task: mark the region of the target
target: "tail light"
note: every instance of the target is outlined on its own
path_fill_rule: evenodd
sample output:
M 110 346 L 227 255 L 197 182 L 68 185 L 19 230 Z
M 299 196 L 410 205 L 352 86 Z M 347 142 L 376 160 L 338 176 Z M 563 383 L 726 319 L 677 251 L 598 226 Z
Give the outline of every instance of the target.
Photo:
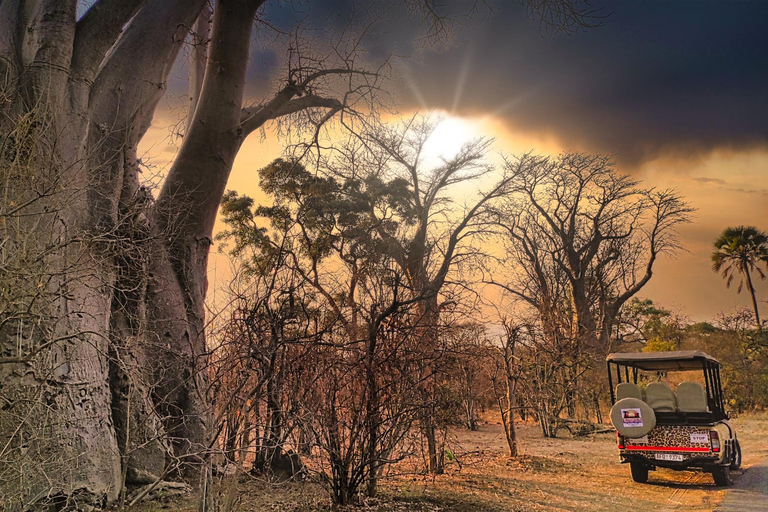
M 712 450 L 714 452 L 719 452 L 720 450 L 720 441 L 718 432 L 714 430 L 710 431 L 710 438 Z
M 624 443 L 624 439 L 617 431 L 617 440 L 618 448 L 620 449 L 624 449 L 625 447 Z

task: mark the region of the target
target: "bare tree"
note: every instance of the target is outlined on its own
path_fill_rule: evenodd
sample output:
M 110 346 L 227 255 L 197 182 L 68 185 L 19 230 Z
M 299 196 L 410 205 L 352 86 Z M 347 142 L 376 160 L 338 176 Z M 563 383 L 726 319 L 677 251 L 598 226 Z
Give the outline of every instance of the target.
M 205 327 L 206 266 L 214 219 L 235 157 L 245 138 L 268 122 L 300 114 L 312 137 L 334 114 L 350 111 L 379 87 L 380 72 L 359 67 L 357 37 L 330 40 L 326 56 L 307 54 L 307 45 L 285 44 L 279 52 L 286 64 L 272 92 L 246 100 L 245 87 L 253 27 L 270 28 L 270 22 L 256 15 L 265 0 L 223 0 L 216 2 L 208 39 L 205 27 L 210 16 L 206 0 L 98 0 L 78 19 L 78 0 L 3 0 L 0 4 L 0 74 L 3 94 L 0 138 L 9 145 L 3 159 L 18 152 L 23 142 L 12 136 L 33 111 L 40 114 L 29 135 L 38 139 L 32 174 L 59 173 L 57 208 L 48 225 L 64 248 L 48 264 L 54 278 L 42 285 L 57 298 L 48 317 L 51 345 L 41 339 L 33 346 L 45 348 L 15 356 L 6 380 L 25 391 L 44 389 L 52 408 L 70 421 L 52 425 L 51 434 L 31 451 L 41 464 L 50 451 L 61 451 L 66 459 L 79 461 L 75 470 L 58 473 L 55 479 L 31 481 L 21 502 L 41 493 L 69 495 L 78 489 L 96 501 L 113 501 L 120 492 L 125 467 L 132 468 L 131 474 L 167 475 L 166 448 L 157 439 L 171 441 L 175 461 L 198 462 L 211 441 L 207 401 Z M 188 129 L 156 201 L 143 201 L 137 147 L 150 125 L 156 107 L 165 90 L 168 76 L 191 29 L 195 31 Z M 136 259 L 117 254 L 120 219 L 135 218 L 146 232 L 146 257 Z M 23 369 L 18 359 L 55 359 L 57 370 L 52 380 L 17 376 Z M 406 3 L 424 14 L 429 26 L 440 28 L 441 15 L 431 2 Z M 144 383 L 130 412 L 126 373 Z M 156 428 L 131 434 L 131 425 L 154 423 L 145 418 L 137 423 L 127 419 L 133 414 L 155 416 Z M 132 438 L 142 446 L 141 454 L 125 455 Z M 51 233 L 44 234 L 37 245 L 43 253 Z M 364 19 L 362 33 L 372 11 L 356 10 Z M 145 204 L 142 212 L 132 213 L 136 204 Z M 288 127 L 303 124 L 293 116 Z M 0 433 L 2 439 L 14 434 L 12 429 Z M 68 272 L 73 264 L 79 273 Z
M 646 285 L 653 275 L 654 264 L 660 255 L 676 251 L 679 247 L 676 228 L 689 220 L 693 209 L 674 191 L 641 187 L 637 181 L 616 171 L 608 157 L 566 152 L 555 159 L 527 155 L 506 164 L 518 170 L 523 162 L 531 163 L 520 174 L 513 193 L 503 199 L 491 214 L 507 248 L 507 265 L 511 272 L 509 280 L 486 279 L 537 311 L 545 334 L 569 364 L 563 368 L 570 372 L 564 379 L 572 383 L 567 392 L 568 412 L 571 417 L 575 414 L 577 379 L 585 370 L 583 364 L 610 351 L 615 339 L 614 333 L 621 308 Z
M 496 223 L 506 237 L 518 246 L 511 263 L 525 267 L 521 275 L 522 281 L 506 287 L 509 292 L 537 308 L 552 288 L 565 285 L 569 312 L 572 316 L 571 335 L 585 346 L 602 351 L 610 350 L 611 334 L 620 308 L 644 287 L 653 275 L 653 268 L 658 256 L 676 251 L 679 247 L 676 228 L 688 221 L 693 210 L 675 191 L 641 188 L 637 181 L 616 171 L 608 157 L 568 153 L 556 158 L 537 158 L 525 155 L 521 160 L 537 160 L 528 172 L 522 173 L 514 195 L 503 201 L 496 213 Z M 555 283 L 550 276 L 558 276 L 562 283 Z M 520 162 L 508 162 L 516 169 Z
M 371 161 L 367 171 L 370 180 L 376 180 L 386 187 L 382 195 L 388 201 L 370 204 L 368 211 L 372 223 L 379 231 L 388 253 L 401 268 L 414 295 L 425 297 L 418 303 L 422 344 L 425 350 L 438 350 L 441 312 L 451 301 L 441 301 L 441 293 L 457 274 L 458 265 L 477 253 L 471 243 L 476 235 L 485 231 L 485 221 L 481 214 L 488 203 L 505 195 L 517 172 L 506 172 L 487 190 L 479 191 L 462 205 L 455 205 L 450 192 L 460 187 L 469 187 L 493 171 L 483 159 L 492 141 L 479 139 L 464 145 L 455 156 L 441 159 L 437 164 L 425 160 L 424 148 L 436 125 L 428 118 L 417 116 L 400 126 L 380 127 L 368 132 L 361 138 Z M 428 408 L 422 422 L 428 448 L 428 466 L 431 473 L 442 472 L 433 413 Z M 433 401 L 434 385 L 430 384 L 424 391 L 426 401 Z M 396 222 L 400 227 L 397 232 L 387 233 L 383 227 Z M 424 375 L 435 375 L 434 369 L 428 364 L 421 370 Z M 359 172 L 354 169 L 339 169 L 340 173 Z
M 518 450 L 514 416 L 518 408 L 516 398 L 518 391 L 518 385 L 522 377 L 519 356 L 516 352 L 520 339 L 525 333 L 523 326 L 517 325 L 506 319 L 502 319 L 504 333 L 500 338 L 500 342 L 497 348 L 498 356 L 492 369 L 492 379 L 494 394 L 497 401 L 508 446 L 510 457 L 518 457 Z

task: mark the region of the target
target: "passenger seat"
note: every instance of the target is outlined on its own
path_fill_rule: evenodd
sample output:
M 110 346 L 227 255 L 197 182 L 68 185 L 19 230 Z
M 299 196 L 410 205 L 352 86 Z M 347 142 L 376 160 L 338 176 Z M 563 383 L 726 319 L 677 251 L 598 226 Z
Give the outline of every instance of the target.
M 676 412 L 677 408 L 677 403 L 675 393 L 670 387 L 669 385 L 663 382 L 655 382 L 648 385 L 645 392 L 645 401 L 655 412 Z
M 641 390 L 636 384 L 632 383 L 621 383 L 616 386 L 616 397 L 617 401 L 626 398 L 634 398 L 642 400 L 643 399 Z
M 682 412 L 709 412 L 706 394 L 702 386 L 695 382 L 682 382 L 677 389 L 677 399 L 678 409 Z

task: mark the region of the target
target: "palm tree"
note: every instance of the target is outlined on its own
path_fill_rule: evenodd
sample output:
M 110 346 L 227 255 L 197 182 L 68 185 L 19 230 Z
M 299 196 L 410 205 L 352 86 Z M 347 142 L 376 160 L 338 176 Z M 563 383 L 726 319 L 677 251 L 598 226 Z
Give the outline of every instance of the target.
M 726 286 L 730 287 L 735 272 L 741 273 L 741 279 L 737 292 L 741 293 L 745 280 L 751 296 L 757 326 L 760 330 L 761 325 L 756 297 L 751 274 L 755 270 L 761 278 L 765 280 L 766 274 L 761 265 L 768 267 L 768 234 L 752 226 L 727 227 L 714 243 L 716 250 L 711 255 L 713 271 L 720 272 L 726 281 Z

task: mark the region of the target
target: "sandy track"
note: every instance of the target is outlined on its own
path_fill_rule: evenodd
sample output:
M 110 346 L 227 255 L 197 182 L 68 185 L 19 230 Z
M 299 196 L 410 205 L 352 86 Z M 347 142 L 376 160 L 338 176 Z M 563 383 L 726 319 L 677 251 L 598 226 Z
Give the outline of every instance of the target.
M 754 465 L 746 470 L 743 475 L 736 479 L 734 487 L 727 492 L 725 497 L 720 505 L 716 510 L 719 512 L 761 512 L 768 511 L 768 456 L 761 463 Z
M 607 512 L 624 511 L 727 512 L 741 511 L 746 512 L 768 511 L 768 506 L 756 499 L 768 484 L 768 466 L 762 463 L 768 454 L 768 415 L 746 415 L 734 421 L 743 450 L 745 471 L 735 473 L 737 484 L 733 490 L 716 487 L 710 474 L 688 471 L 677 472 L 664 469 L 651 472 L 648 484 L 632 482 L 629 467 L 618 462 L 615 435 L 605 434 L 583 439 L 544 439 L 536 425 L 524 425 L 518 431 L 521 456 L 513 460 L 506 456 L 506 444 L 501 426 L 493 420 L 482 424 L 478 432 L 458 430 L 450 436 L 449 448 L 456 458 L 446 467 L 446 474 L 433 478 L 420 473 L 421 460 L 411 460 L 389 472 L 381 482 L 381 498 L 367 501 L 361 508 L 344 509 L 350 512 L 480 512 L 574 511 Z M 277 485 L 251 480 L 241 480 L 231 488 L 239 503 L 238 512 L 308 512 L 333 510 L 322 488 L 312 483 Z M 195 511 L 196 504 L 192 496 L 182 500 L 144 505 L 139 512 L 163 512 L 167 510 Z

